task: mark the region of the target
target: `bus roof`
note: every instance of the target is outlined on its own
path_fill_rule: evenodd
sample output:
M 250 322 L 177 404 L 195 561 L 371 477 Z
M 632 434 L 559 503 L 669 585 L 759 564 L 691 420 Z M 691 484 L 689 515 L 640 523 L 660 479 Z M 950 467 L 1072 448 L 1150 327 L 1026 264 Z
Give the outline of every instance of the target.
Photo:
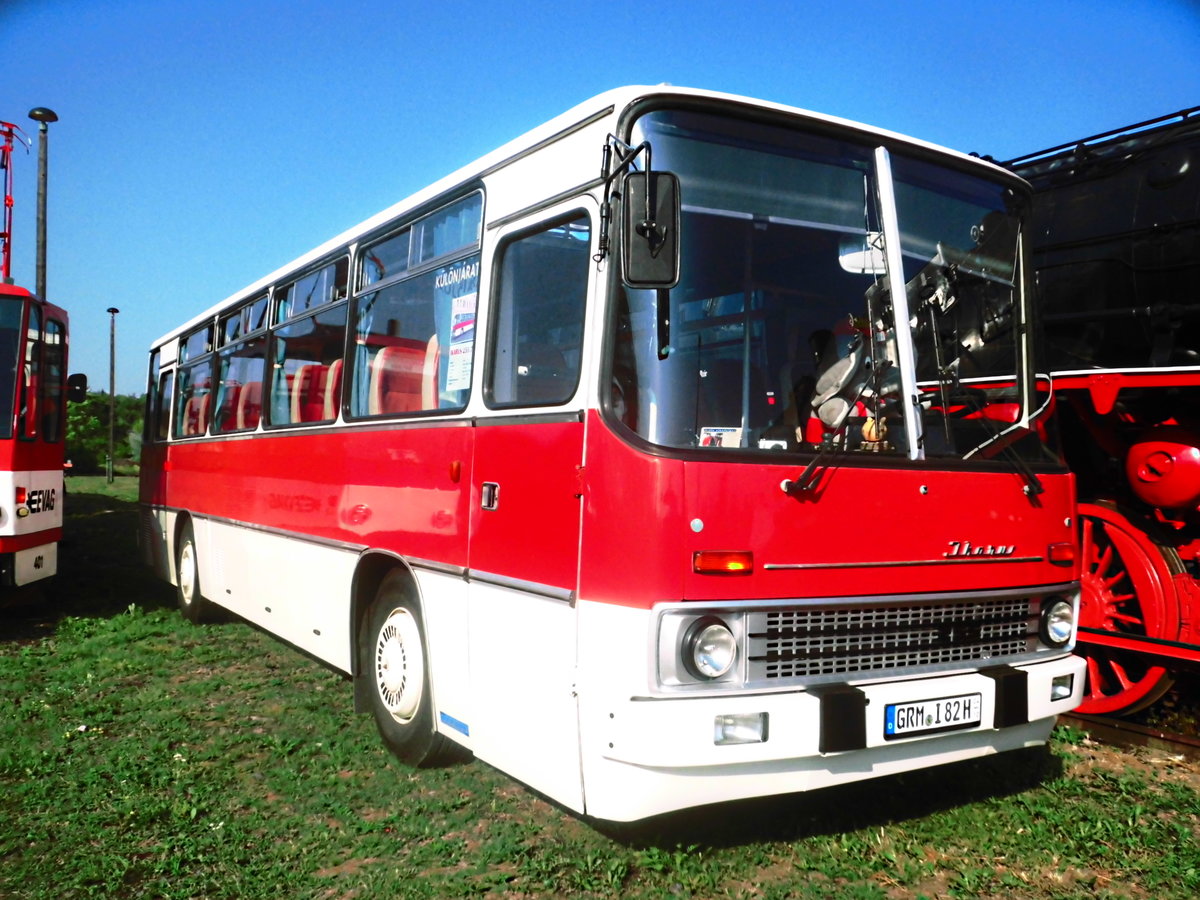
M 991 161 L 905 135 L 846 119 L 783 104 L 723 92 L 661 84 L 656 86 L 634 85 L 611 89 L 577 105 L 350 228 L 225 298 L 162 336 L 152 345 L 157 347 L 210 319 L 220 311 L 263 290 L 293 273 L 298 272 L 408 212 L 417 209 L 456 188 L 486 175 L 533 148 L 577 127 L 617 115 L 636 101 L 652 98 L 703 98 L 726 101 L 746 108 L 780 112 L 811 121 L 857 132 L 862 136 L 929 151 L 967 165 L 985 168 L 992 174 L 1018 180 L 1016 176 Z M 601 154 L 597 147 L 597 174 Z

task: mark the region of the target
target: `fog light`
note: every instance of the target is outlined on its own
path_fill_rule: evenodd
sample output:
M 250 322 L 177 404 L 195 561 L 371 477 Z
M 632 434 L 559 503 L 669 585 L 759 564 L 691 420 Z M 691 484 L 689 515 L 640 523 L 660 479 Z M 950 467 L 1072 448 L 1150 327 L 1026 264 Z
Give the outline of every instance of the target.
M 766 742 L 768 735 L 768 712 L 748 714 L 718 715 L 714 720 L 714 745 L 750 744 Z
M 1059 701 L 1067 699 L 1071 697 L 1073 693 L 1073 674 L 1067 674 L 1054 677 L 1052 681 L 1051 690 L 1051 701 Z

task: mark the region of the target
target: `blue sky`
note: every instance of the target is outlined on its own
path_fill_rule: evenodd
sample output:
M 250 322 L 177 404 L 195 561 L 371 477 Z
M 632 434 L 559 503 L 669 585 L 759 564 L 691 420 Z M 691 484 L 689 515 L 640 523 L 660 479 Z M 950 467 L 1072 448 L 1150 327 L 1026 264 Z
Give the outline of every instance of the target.
M 51 128 L 47 295 L 72 313 L 72 371 L 84 371 L 97 391 L 108 388 L 108 306 L 118 306 L 117 392 L 142 393 L 148 343 L 193 315 L 381 209 L 594 94 L 622 84 L 667 82 L 746 94 L 844 117 L 1002 159 L 1200 104 L 1200 0 L 1019 0 L 985 5 L 941 0 L 832 2 L 621 0 L 593 3 L 338 0 L 0 0 L 4 69 L 0 82 L 0 119 L 18 123 L 35 141 L 32 153 L 16 152 L 13 276 L 32 289 L 35 263 L 36 124 L 26 117 L 31 107 L 48 106 L 61 117 Z

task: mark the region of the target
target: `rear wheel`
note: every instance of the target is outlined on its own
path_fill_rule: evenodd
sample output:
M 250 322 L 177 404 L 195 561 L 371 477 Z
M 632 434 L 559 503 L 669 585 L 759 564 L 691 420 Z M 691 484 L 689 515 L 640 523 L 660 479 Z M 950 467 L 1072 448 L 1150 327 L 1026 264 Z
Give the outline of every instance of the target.
M 1082 524 L 1081 626 L 1125 635 L 1173 640 L 1180 636 L 1179 604 L 1173 577 L 1182 571 L 1182 564 L 1174 550 L 1162 545 L 1112 505 L 1100 503 L 1082 503 L 1078 506 Z M 1087 661 L 1087 680 L 1084 700 L 1077 711 L 1086 714 L 1131 714 L 1157 701 L 1175 682 L 1169 669 L 1150 663 L 1136 653 L 1087 645 L 1085 633 L 1077 650 Z
M 177 600 L 181 613 L 188 620 L 198 625 L 214 620 L 214 607 L 202 595 L 200 587 L 198 557 L 192 526 L 189 521 L 183 527 L 180 534 L 176 557 L 177 567 Z
M 433 716 L 424 628 L 419 606 L 412 597 L 409 581 L 399 572 L 393 572 L 385 578 L 367 615 L 359 644 L 360 670 L 367 679 L 372 712 L 383 741 L 401 762 L 420 767 L 434 766 L 447 761 L 453 754 L 454 744 L 436 731 Z

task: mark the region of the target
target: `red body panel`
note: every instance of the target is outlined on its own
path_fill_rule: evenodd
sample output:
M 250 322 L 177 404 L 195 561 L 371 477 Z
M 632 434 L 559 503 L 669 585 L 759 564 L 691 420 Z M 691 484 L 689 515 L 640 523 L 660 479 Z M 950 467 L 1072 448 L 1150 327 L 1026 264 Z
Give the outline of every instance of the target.
M 798 474 L 795 462 L 772 465 L 695 461 L 648 455 L 615 436 L 594 412 L 589 418 L 586 466 L 582 468 L 584 425 L 578 422 L 540 422 L 349 430 L 172 444 L 163 475 L 148 456 L 143 471 L 142 503 L 360 546 L 579 594 L 587 599 L 645 608 L 661 601 L 836 597 L 1019 587 L 1069 581 L 1079 576 L 1075 568 L 1046 562 L 1048 546 L 1075 541 L 1065 517 L 1073 495 L 1070 475 L 1042 477 L 1045 493 L 1031 500 L 1017 474 L 831 467 L 817 492 L 796 496 L 785 493 L 779 483 Z M 750 550 L 756 567 L 749 575 L 713 576 L 692 573 L 692 554 L 705 550 Z M 499 485 L 495 509 L 482 509 L 483 483 Z
M 293 533 L 364 546 L 391 549 L 404 555 L 463 567 L 467 566 L 468 503 L 471 465 L 471 427 L 460 426 L 261 435 L 256 438 L 173 443 L 161 471 L 148 457 L 143 466 L 141 502 Z
M 1049 545 L 1076 542 L 1068 517 L 1074 495 L 1071 475 L 1042 476 L 1045 493 L 1031 499 L 1023 491 L 1024 481 L 1014 472 L 877 469 L 855 468 L 853 456 L 839 469 L 833 459 L 817 491 L 796 496 L 785 493 L 779 485 L 800 472 L 794 461 L 782 464 L 697 462 L 648 457 L 629 447 L 596 420 L 589 442 L 581 595 L 640 607 L 668 599 L 708 600 L 861 596 L 1016 587 L 1067 582 L 1079 577 L 1076 565 L 1053 565 L 1046 560 Z M 755 569 L 750 575 L 700 575 L 691 570 L 695 551 L 750 550 L 754 556 Z
M 579 422 L 534 422 L 527 424 L 488 425 L 483 422 L 474 430 L 475 450 L 475 473 L 470 561 L 471 569 L 569 591 L 576 587 L 580 529 L 579 468 L 583 455 L 583 424 Z M 495 509 L 481 509 L 480 486 L 485 482 L 499 485 Z

